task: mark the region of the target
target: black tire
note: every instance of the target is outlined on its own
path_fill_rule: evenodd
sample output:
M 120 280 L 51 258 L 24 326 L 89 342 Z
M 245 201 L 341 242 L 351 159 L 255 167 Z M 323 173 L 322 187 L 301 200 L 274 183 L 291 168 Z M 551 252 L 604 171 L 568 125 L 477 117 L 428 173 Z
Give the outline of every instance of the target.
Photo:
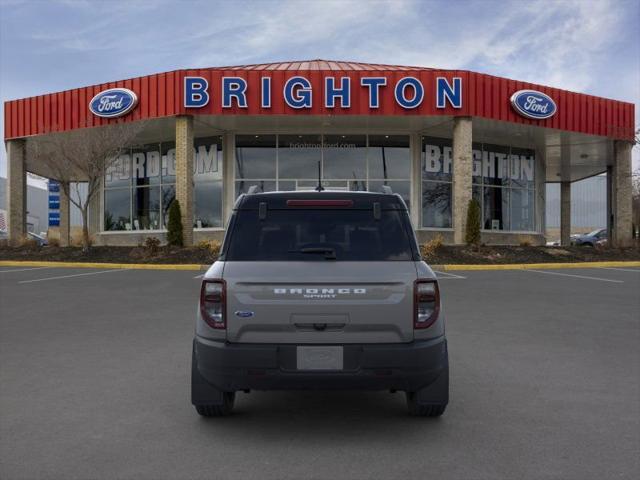
M 447 404 L 421 404 L 417 402 L 417 392 L 406 392 L 407 404 L 409 414 L 413 416 L 430 417 L 437 417 L 442 415 L 446 411 Z
M 232 412 L 234 404 L 235 398 L 235 392 L 223 392 L 223 403 L 220 405 L 195 405 L 195 408 L 198 414 L 205 417 L 216 417 L 227 416 Z

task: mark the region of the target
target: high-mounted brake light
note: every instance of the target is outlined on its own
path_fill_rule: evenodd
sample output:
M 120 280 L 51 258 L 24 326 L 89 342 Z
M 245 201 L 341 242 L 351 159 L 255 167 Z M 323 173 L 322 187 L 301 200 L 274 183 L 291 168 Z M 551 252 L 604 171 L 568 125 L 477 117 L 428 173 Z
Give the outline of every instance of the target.
M 436 280 L 417 280 L 414 284 L 414 328 L 419 329 L 429 328 L 438 318 L 440 307 L 440 297 L 438 284 Z
M 222 280 L 203 280 L 201 288 L 200 305 L 200 310 L 203 320 L 211 327 L 215 329 L 226 329 L 226 283 Z
M 328 199 L 326 200 L 287 200 L 287 206 L 292 207 L 353 207 L 353 200 L 342 200 L 336 199 L 332 200 Z

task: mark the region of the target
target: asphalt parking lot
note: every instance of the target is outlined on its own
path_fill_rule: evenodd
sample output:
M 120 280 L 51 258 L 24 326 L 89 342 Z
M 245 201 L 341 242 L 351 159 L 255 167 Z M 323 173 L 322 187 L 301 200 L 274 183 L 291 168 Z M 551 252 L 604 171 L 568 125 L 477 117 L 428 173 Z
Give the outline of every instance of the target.
M 451 364 L 451 404 L 442 419 L 410 418 L 406 413 L 404 395 L 381 392 L 255 392 L 238 395 L 235 415 L 221 419 L 201 419 L 191 407 L 189 394 L 191 343 L 199 281 L 198 272 L 0 267 L 0 479 L 184 479 L 210 478 L 277 479 L 409 478 L 466 479 L 577 479 L 640 478 L 640 270 L 635 268 L 441 273 Z

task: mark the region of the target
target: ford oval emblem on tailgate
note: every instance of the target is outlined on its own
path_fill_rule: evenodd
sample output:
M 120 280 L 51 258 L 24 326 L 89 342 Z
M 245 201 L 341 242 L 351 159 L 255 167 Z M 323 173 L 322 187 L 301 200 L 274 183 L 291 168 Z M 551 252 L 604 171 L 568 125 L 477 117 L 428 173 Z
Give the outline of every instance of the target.
M 242 318 L 246 318 L 254 316 L 254 312 L 252 311 L 237 311 L 236 310 L 235 315 Z

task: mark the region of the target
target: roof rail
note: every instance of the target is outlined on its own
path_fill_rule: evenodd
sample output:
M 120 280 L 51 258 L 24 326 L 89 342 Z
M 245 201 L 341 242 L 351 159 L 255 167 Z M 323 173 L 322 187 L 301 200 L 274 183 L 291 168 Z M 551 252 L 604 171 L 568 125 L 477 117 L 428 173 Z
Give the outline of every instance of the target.
M 392 194 L 393 192 L 390 186 L 386 185 L 382 185 L 381 188 L 381 193 L 388 194 Z

